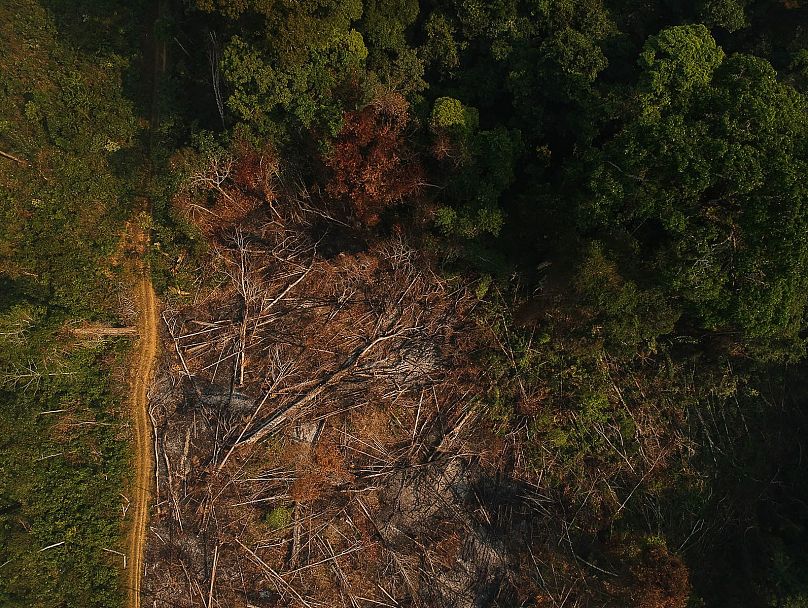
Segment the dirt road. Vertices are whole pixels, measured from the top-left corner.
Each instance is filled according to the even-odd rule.
[[[140,258],[137,263],[136,299],[140,312],[137,331],[139,336],[136,353],[133,359],[131,410],[134,427],[134,470],[131,501],[133,513],[128,549],[128,567],[126,573],[126,586],[128,590],[127,608],[141,608],[141,590],[144,571],[144,555],[146,542],[152,479],[155,464],[152,444],[153,432],[148,413],[148,392],[158,348],[158,307],[149,267],[143,257],[149,246],[149,236],[146,228],[138,234]],[[159,82],[166,68],[166,42],[157,35],[158,22],[168,11],[168,0],[157,0],[152,29],[146,40],[146,56],[151,56],[151,64],[148,69],[151,92],[148,149],[152,148],[152,138],[159,124]],[[150,208],[150,200],[144,199],[141,206],[148,212]],[[147,179],[151,178],[151,165],[148,166]]]
[[[139,336],[136,353],[133,359],[134,364],[131,399],[131,409],[135,432],[134,447],[134,460],[135,470],[131,497],[133,513],[128,552],[127,585],[129,592],[128,608],[141,608],[141,583],[144,567],[143,560],[150,500],[153,470],[152,430],[148,414],[148,389],[157,352],[158,341],[157,320],[158,315],[156,298],[148,268],[145,264],[140,264],[137,288],[137,299],[140,309],[140,317],[138,322]]]

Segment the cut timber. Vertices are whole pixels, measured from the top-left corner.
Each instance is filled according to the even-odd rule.
[[[330,386],[338,382],[352,371],[358,362],[376,346],[384,341],[401,337],[407,330],[381,336],[371,342],[356,349],[350,357],[342,364],[338,370],[324,377],[309,391],[274,413],[268,418],[260,423],[253,429],[246,432],[236,441],[236,445],[256,443],[268,434],[290,416],[296,414],[315,399]]]
[[[102,337],[133,336],[138,334],[138,327],[113,327],[101,325],[87,325],[87,326],[71,328],[69,332],[79,337]]]
[[[30,166],[30,163],[11,154],[0,150],[0,156],[13,161],[24,166]]]

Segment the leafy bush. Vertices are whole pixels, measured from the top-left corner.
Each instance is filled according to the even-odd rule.
[[[293,515],[292,509],[285,507],[276,507],[265,514],[264,521],[269,528],[275,531],[280,530],[290,525],[292,521]]]

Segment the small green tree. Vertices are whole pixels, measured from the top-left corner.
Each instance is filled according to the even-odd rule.
[[[486,233],[497,235],[505,222],[499,199],[515,179],[515,166],[521,151],[521,135],[518,131],[497,127],[491,130],[479,130],[479,114],[476,109],[464,106],[459,100],[442,96],[435,101],[431,115],[430,124],[434,139],[433,152],[438,159],[452,165],[453,173],[447,189],[448,197],[452,204],[439,209],[436,220],[439,226],[447,233],[470,238]]]

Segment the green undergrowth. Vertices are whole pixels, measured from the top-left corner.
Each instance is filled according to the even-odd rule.
[[[127,259],[134,255],[123,236],[137,196],[145,158],[143,108],[148,96],[141,91],[142,33],[150,12],[146,2],[117,3],[104,0],[26,0],[0,5],[0,150],[20,160],[0,160],[0,607],[114,608],[123,604],[124,594],[120,584],[125,528],[123,508],[130,459],[125,411],[121,410],[126,383],[123,372],[129,340],[79,342],[67,328],[85,322],[123,325],[119,293],[126,279]]]

